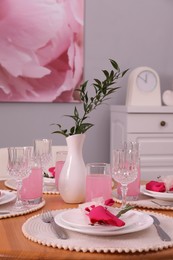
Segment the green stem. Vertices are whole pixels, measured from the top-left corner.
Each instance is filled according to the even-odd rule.
[[[121,215],[134,208],[135,208],[135,207],[128,204],[127,204],[125,208],[119,211],[116,216],[119,218]]]

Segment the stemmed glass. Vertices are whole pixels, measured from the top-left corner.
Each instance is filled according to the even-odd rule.
[[[138,172],[138,153],[137,144],[134,142],[128,142],[130,143],[125,143],[123,149],[117,149],[113,150],[112,170],[112,176],[114,180],[121,184],[122,200],[122,206],[120,207],[124,208],[126,205],[126,200],[128,188],[128,184],[132,182],[137,178]]]
[[[34,141],[34,157],[36,161],[40,161],[42,167],[44,168],[49,164],[52,159],[52,140],[50,139],[37,139],[35,140]]]
[[[22,180],[28,176],[30,176],[29,175],[31,171],[31,164],[32,152],[32,148],[30,147],[9,147],[8,150],[8,171],[11,176],[15,177],[17,185],[17,197],[16,201],[14,205],[14,210],[16,211],[20,211],[26,208],[26,207],[23,203],[20,196],[20,192],[22,185]]]
[[[38,167],[39,166],[45,172],[47,173],[49,167],[52,162],[52,140],[50,139],[35,139],[34,142],[34,150],[33,154],[34,160]]]

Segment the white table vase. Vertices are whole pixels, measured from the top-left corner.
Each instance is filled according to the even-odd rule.
[[[86,175],[86,167],[83,158],[83,145],[85,137],[85,134],[78,134],[67,137],[66,139],[68,150],[68,152],[67,157],[59,177],[59,182],[58,186],[60,194],[63,200],[67,203],[81,203],[85,201],[85,197]]]

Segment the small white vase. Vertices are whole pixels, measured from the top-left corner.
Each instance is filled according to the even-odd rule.
[[[66,139],[68,150],[68,152],[66,160],[60,174],[58,187],[59,189],[60,194],[63,200],[67,203],[81,203],[85,201],[85,197],[86,175],[86,167],[83,158],[83,145],[85,137],[85,134],[78,134],[67,137]]]

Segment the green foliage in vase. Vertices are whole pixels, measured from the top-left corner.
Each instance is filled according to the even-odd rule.
[[[110,94],[111,96],[120,87],[114,86],[117,82],[118,79],[123,77],[126,73],[128,69],[121,72],[119,66],[115,60],[109,59],[111,60],[109,60],[113,68],[111,71],[103,70],[102,71],[104,75],[105,79],[102,81],[98,79],[94,79],[94,82],[89,86],[94,88],[95,95],[93,96],[89,96],[87,88],[88,86],[88,81],[86,81],[82,84],[81,84],[79,89],[75,90],[79,92],[80,98],[83,104],[83,112],[81,116],[76,106],[74,108],[73,114],[71,115],[67,115],[65,116],[72,118],[70,119],[74,120],[74,124],[69,130],[67,129],[62,129],[62,126],[59,124],[52,124],[57,126],[59,130],[52,132],[54,133],[61,134],[65,136],[66,137],[77,134],[81,134],[84,133],[94,125],[91,123],[86,122],[90,113],[103,103],[105,101],[110,98]]]

